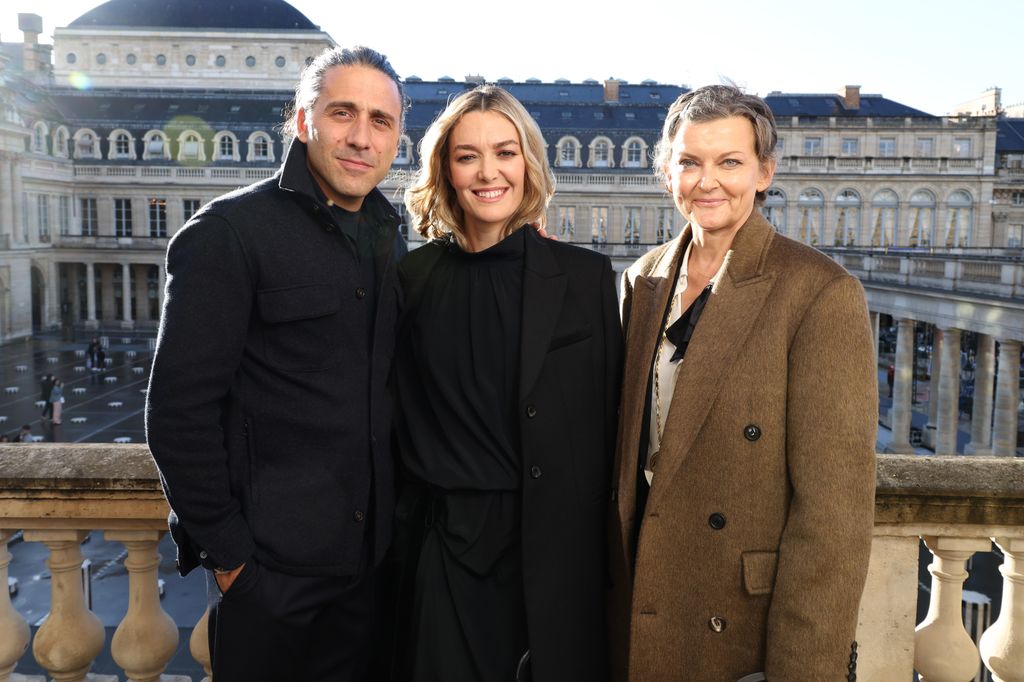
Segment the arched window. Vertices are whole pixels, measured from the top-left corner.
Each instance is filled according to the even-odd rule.
[[[76,132],[75,136],[74,155],[76,159],[99,158],[99,141],[95,132],[90,129],[81,129]]]
[[[255,132],[248,138],[249,150],[248,161],[269,162],[274,161],[271,141],[268,135],[262,132]]]
[[[557,155],[556,164],[560,167],[577,167],[581,166],[579,157],[580,143],[575,137],[567,136],[559,140],[557,147]]]
[[[56,131],[54,135],[54,155],[66,158],[68,155],[68,149],[67,145],[68,141],[68,131],[66,127],[60,126]]]
[[[833,242],[835,246],[853,246],[861,243],[860,231],[861,221],[861,198],[858,192],[851,189],[844,189],[836,197],[836,222]]]
[[[646,153],[647,145],[640,137],[633,137],[626,140],[623,146],[623,161],[622,166],[629,168],[639,168],[646,167]]]
[[[872,200],[871,246],[878,247],[889,247],[894,245],[894,237],[899,215],[899,198],[895,192],[887,188],[876,193]]]
[[[150,130],[144,135],[143,142],[143,160],[157,159],[162,160],[170,160],[170,153],[168,140],[165,134],[159,130]]]
[[[816,246],[820,243],[821,228],[823,223],[824,203],[823,195],[817,189],[808,189],[801,192],[798,198],[798,207],[800,214],[797,238],[802,242]]]
[[[201,161],[205,160],[205,147],[201,136],[196,132],[192,130],[186,130],[181,133],[178,138],[179,149],[177,157],[178,161]]]
[[[608,168],[613,166],[613,162],[612,155],[613,145],[608,137],[600,136],[591,141],[588,165],[595,168]]]
[[[781,234],[786,234],[787,229],[786,216],[786,195],[780,189],[772,187],[766,191],[766,199],[761,208],[762,213],[768,222]]]
[[[973,202],[969,193],[963,190],[957,190],[950,195],[947,201],[949,216],[949,224],[946,236],[945,244],[947,248],[962,247],[968,247],[972,244],[973,220]]]
[[[910,207],[908,219],[906,244],[910,247],[929,247],[935,244],[935,196],[929,190],[918,190],[911,195],[909,203]]]
[[[127,130],[119,129],[111,132],[108,138],[109,145],[108,156],[109,159],[135,159],[133,140],[131,135]]]
[[[221,131],[215,135],[214,140],[215,160],[234,161],[239,161],[237,139],[230,131]]]
[[[35,124],[33,128],[32,145],[32,151],[36,153],[43,154],[47,154],[47,145],[48,129],[45,123],[40,121]]]
[[[394,163],[401,165],[407,165],[412,163],[412,143],[410,138],[403,134],[398,141],[397,153]]]

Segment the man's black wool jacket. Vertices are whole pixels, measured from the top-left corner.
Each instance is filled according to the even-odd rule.
[[[252,557],[272,569],[295,575],[356,575],[363,564],[378,564],[390,541],[393,500],[393,468],[389,432],[392,412],[385,386],[392,359],[398,304],[394,261],[404,252],[396,211],[376,188],[363,202],[363,216],[374,231],[374,283],[358,265],[355,247],[339,230],[318,195],[306,164],[306,146],[296,139],[276,176],[223,196],[201,209],[170,241],[167,259],[167,290],[147,400],[147,438],[172,509],[171,530],[178,547],[179,571],[184,575],[197,566],[233,568]],[[362,550],[372,545],[375,557],[360,560]],[[363,538],[366,528],[373,529],[374,538]]]

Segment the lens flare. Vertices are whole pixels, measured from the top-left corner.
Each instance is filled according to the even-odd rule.
[[[91,81],[87,75],[81,72],[76,71],[69,74],[68,78],[71,86],[79,90],[87,90],[91,89]]]

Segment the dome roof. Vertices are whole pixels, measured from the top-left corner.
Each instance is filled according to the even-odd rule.
[[[81,28],[98,27],[257,30],[320,30],[306,16],[283,0],[109,0],[82,15],[70,23],[70,27]]]

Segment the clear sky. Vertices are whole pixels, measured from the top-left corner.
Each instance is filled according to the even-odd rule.
[[[1024,102],[1024,61],[1018,48],[1024,38],[1024,1],[992,0],[975,4],[956,0],[864,0],[854,3],[803,0],[683,2],[668,0],[613,0],[607,3],[525,0],[498,5],[458,0],[403,2],[320,0],[291,0],[293,4],[341,44],[364,43],[385,52],[401,75],[431,79],[479,74],[488,79],[567,78],[574,82],[614,77],[636,82],[649,78],[665,83],[694,86],[729,79],[761,95],[777,89],[784,92],[832,92],[846,84],[861,85],[863,93],[876,93],[938,115],[994,86],[1001,87],[1004,106]],[[17,12],[42,14],[45,42],[51,42],[54,27],[64,26],[99,2],[95,0],[1,0],[0,5],[0,40],[20,43]]]

